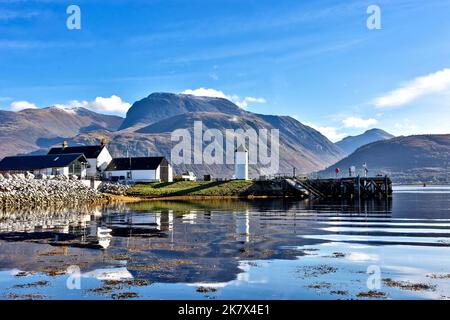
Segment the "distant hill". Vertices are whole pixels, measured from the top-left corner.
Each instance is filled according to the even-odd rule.
[[[29,109],[18,112],[4,111],[0,111],[0,158],[6,156],[32,152],[44,148],[81,133],[102,129],[111,130],[117,130],[123,120],[121,117],[99,114],[83,108],[65,109],[54,107],[39,109]]]
[[[330,176],[334,176],[334,171],[336,167],[340,168],[345,176],[349,167],[353,165],[357,167],[359,171],[358,173],[362,174],[362,165],[365,161],[368,166],[370,175],[374,175],[379,173],[388,174],[393,178],[394,182],[420,182],[418,181],[450,182],[450,134],[446,135],[421,135],[393,138],[389,140],[378,141],[361,147],[353,153],[325,170],[318,173],[321,177]]]
[[[335,144],[340,147],[346,154],[350,154],[360,147],[367,144],[378,141],[390,139],[394,137],[394,136],[383,130],[379,129],[372,129],[367,131],[362,134],[355,136],[349,136],[340,141]]]

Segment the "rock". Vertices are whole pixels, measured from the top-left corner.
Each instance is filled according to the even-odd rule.
[[[21,173],[20,174],[16,174],[16,179],[23,180],[25,180],[25,175]]]
[[[42,180],[46,180],[47,176],[44,174],[38,174],[34,177],[37,179]]]
[[[62,205],[81,202],[86,203],[99,200],[103,197],[100,193],[84,185],[81,181],[75,180],[70,180],[60,177],[54,180],[38,179],[34,179],[34,175],[27,175],[27,179],[19,175],[14,175],[14,179],[6,179],[0,180],[0,207],[31,205],[43,205],[53,203],[61,203]],[[5,173],[4,178],[9,177]]]
[[[35,179],[35,175],[31,174],[33,173],[27,172],[25,176],[25,177],[27,180],[31,180]]]

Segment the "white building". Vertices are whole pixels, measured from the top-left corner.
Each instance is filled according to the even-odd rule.
[[[248,180],[248,171],[249,157],[248,152],[245,147],[241,144],[235,151],[235,179],[244,180]]]
[[[163,157],[137,157],[133,158],[114,158],[107,167],[104,173],[104,177],[109,180],[116,181],[150,182],[173,182],[173,171],[169,162]]]
[[[112,160],[112,157],[108,150],[104,141],[100,145],[88,146],[77,146],[69,147],[65,141],[62,147],[58,148],[53,148],[49,151],[48,155],[70,154],[84,154],[84,155],[89,163],[89,167],[87,170],[87,177],[96,177],[101,176],[102,173],[107,167]]]
[[[197,178],[193,172],[186,172],[181,175],[181,179],[184,181],[197,181]]]
[[[79,154],[48,155],[26,156],[7,157],[0,161],[0,173],[24,173],[29,172],[34,174],[55,175],[63,175],[67,176],[71,175],[75,175],[81,178],[85,178],[89,167],[89,163],[83,154],[77,153]]]

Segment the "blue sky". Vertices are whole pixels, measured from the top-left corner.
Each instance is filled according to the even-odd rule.
[[[133,102],[157,91],[202,93],[225,96],[252,112],[289,115],[316,128],[333,140],[374,127],[379,127],[398,135],[425,133],[450,133],[450,0],[332,1],[200,0],[128,0],[81,0],[77,1],[39,0],[0,0],[0,109],[19,110],[27,107],[68,106],[82,105],[98,111],[123,114]],[[73,3],[81,8],[81,30],[68,30],[66,9]],[[368,6],[374,4],[381,8],[381,30],[369,30],[366,25]]]

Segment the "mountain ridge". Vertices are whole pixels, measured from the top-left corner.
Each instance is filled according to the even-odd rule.
[[[349,136],[335,143],[339,147],[348,155],[350,154],[362,146],[374,142],[393,138],[395,136],[381,129],[375,128],[365,131],[364,133],[354,136]]]
[[[319,132],[307,126],[288,116],[264,115],[250,112],[239,107],[230,101],[222,98],[200,97],[191,95],[167,93],[153,93],[145,98],[135,102],[127,112],[127,116],[118,130],[110,132],[101,129],[88,132],[82,132],[70,139],[70,143],[81,144],[93,144],[100,139],[105,138],[109,140],[109,147],[113,156],[119,157],[128,154],[132,156],[162,155],[170,159],[172,147],[176,144],[170,140],[170,133],[177,129],[187,129],[192,131],[194,121],[202,121],[204,128],[218,129],[222,132],[228,129],[240,129],[244,130],[252,128],[257,131],[261,129],[280,129],[280,172],[292,173],[294,167],[300,172],[307,173],[321,169],[343,157],[343,152]],[[190,165],[174,166],[177,173],[188,170],[200,175],[213,173],[221,177],[232,177],[235,166],[229,165]],[[250,166],[251,176],[255,177],[259,176],[261,168],[257,166]]]
[[[27,109],[17,112],[0,110],[0,157],[11,155],[30,153],[51,145],[63,139],[69,138],[81,133],[100,129],[117,130],[123,120],[121,117],[99,114],[84,108],[79,108],[77,111],[58,107],[48,107],[40,109]]]
[[[345,176],[349,166],[356,166],[358,170],[357,174],[362,174],[362,164],[367,163],[371,175],[380,174],[389,174],[397,183],[430,182],[450,182],[450,134],[442,134],[440,135],[417,135],[396,137],[388,140],[377,141],[363,146],[359,148],[353,153],[324,170],[318,173],[321,177],[331,177],[335,175],[334,171],[336,167],[339,167]]]
[[[119,130],[123,130],[144,125],[149,125],[176,115],[192,112],[219,112],[234,115],[239,115],[246,112],[227,99],[212,97],[201,97],[185,94],[178,94],[162,92],[157,92],[151,94],[147,97],[135,102],[128,111],[126,117]]]

